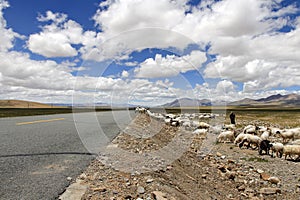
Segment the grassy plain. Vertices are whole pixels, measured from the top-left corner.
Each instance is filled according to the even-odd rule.
[[[27,116],[42,115],[61,114],[67,113],[71,113],[76,112],[74,113],[83,112],[99,112],[103,111],[120,110],[125,110],[128,108],[118,108],[102,107],[98,107],[94,109],[90,108],[74,108],[76,109],[68,108],[0,108],[0,118],[7,117]]]
[[[174,113],[198,113],[196,112],[205,113],[217,113],[225,116],[225,123],[230,123],[229,116],[230,112],[234,112],[236,115],[236,121],[237,125],[243,126],[246,124],[258,124],[275,125],[279,127],[286,127],[284,128],[293,127],[300,127],[300,107],[289,107],[267,106],[258,106],[254,107],[248,106],[230,106],[224,107],[212,106],[214,107],[208,106],[201,107],[197,107],[165,108],[154,108],[150,110],[161,112]]]

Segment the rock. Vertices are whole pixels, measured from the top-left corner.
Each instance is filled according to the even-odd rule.
[[[264,172],[263,170],[259,169],[255,170],[258,171],[256,172],[260,174]]]
[[[216,155],[217,157],[221,157],[223,155],[219,152],[217,152]]]
[[[222,154],[221,159],[225,159],[227,157],[223,155]]]
[[[206,179],[207,177],[206,173],[205,175],[204,173],[201,177],[203,178],[201,179]]]
[[[236,175],[236,173],[235,172],[227,171],[225,174],[228,179],[234,180],[234,179]]]
[[[143,187],[139,186],[138,185],[137,192],[140,194],[144,194],[145,193],[145,189]]]
[[[234,164],[236,162],[233,160],[229,159],[226,161],[230,164]]]
[[[225,173],[227,170],[225,166],[219,166],[218,168],[221,172]]]
[[[259,193],[267,195],[279,193],[281,193],[281,189],[279,188],[261,188],[259,192]]]
[[[250,188],[246,188],[244,192],[248,194],[250,193],[254,193],[255,191],[254,190]]]
[[[69,181],[72,181],[72,177],[67,177],[68,182]]]
[[[82,180],[83,180],[87,179],[87,175],[84,173],[83,173],[78,177]]]
[[[268,181],[268,180],[270,177],[270,175],[264,172],[260,174],[260,178],[266,181]]]
[[[153,179],[148,179],[147,178],[146,183],[151,183],[155,180]]]
[[[170,170],[174,167],[170,166],[167,166],[166,169],[168,170]]]
[[[105,192],[107,189],[104,187],[99,187],[97,188],[96,188],[91,189],[95,192]]]
[[[152,195],[155,200],[167,200],[167,195],[164,193],[160,191],[154,191],[153,190]]]
[[[271,177],[267,180],[271,183],[274,184],[278,184],[280,181],[280,179],[276,177]]]
[[[245,189],[245,187],[246,186],[242,185],[237,188],[239,192],[240,191],[244,191]]]

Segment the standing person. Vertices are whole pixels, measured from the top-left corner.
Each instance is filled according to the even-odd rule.
[[[232,112],[231,112],[229,117],[230,117],[231,124],[235,124],[235,114]]]

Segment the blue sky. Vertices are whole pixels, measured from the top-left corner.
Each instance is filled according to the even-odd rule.
[[[275,94],[299,93],[300,64],[300,5],[299,1],[289,1],[275,0],[266,2],[257,0],[228,0],[216,1],[212,0],[198,1],[181,0],[177,1],[125,0],[106,1],[36,0],[21,1],[13,0],[0,0],[0,32],[0,69],[1,99],[21,99],[44,102],[59,103],[71,103],[76,96],[75,102],[95,102],[136,103],[142,102],[146,105],[159,105],[180,97],[199,98],[209,98],[215,101],[231,101],[244,98],[260,98]]]

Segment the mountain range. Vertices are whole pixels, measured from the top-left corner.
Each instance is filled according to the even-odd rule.
[[[291,106],[289,107],[296,106],[300,106],[300,95],[296,94],[289,94],[285,95],[277,94],[264,98],[256,99],[246,98],[241,100],[230,102],[225,103],[230,106]],[[181,98],[173,101],[169,103],[162,105],[162,107],[187,107],[208,106],[221,104],[224,105],[224,102],[220,103],[216,102],[211,102],[210,100],[206,99],[200,99],[202,100],[196,99],[185,98]]]

